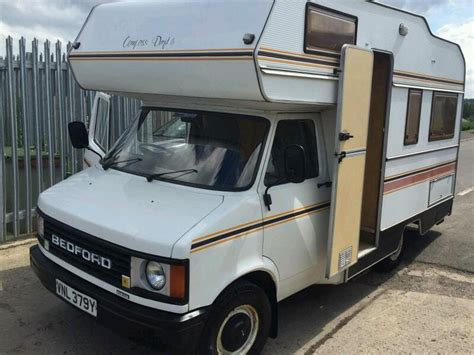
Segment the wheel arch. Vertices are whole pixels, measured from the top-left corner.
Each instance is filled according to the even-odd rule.
[[[270,331],[270,335],[272,338],[276,338],[278,333],[278,316],[277,293],[277,285],[275,281],[271,275],[267,271],[259,270],[244,275],[235,282],[237,282],[240,280],[245,280],[250,282],[260,287],[264,291],[268,298],[270,302],[272,311],[272,319]]]
[[[228,284],[219,293],[216,299],[229,288],[231,287],[240,281],[245,281],[250,282],[261,288],[265,293],[270,301],[272,313],[272,317],[270,333],[270,337],[275,338],[277,337],[278,329],[278,308],[277,304],[278,282],[278,274],[275,265],[268,258],[265,263],[268,268],[263,267],[258,269],[247,271]]]

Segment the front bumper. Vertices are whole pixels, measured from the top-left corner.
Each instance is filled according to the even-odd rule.
[[[185,314],[176,314],[158,310],[133,303],[102,289],[95,285],[81,278],[61,267],[44,256],[38,246],[32,246],[30,250],[30,259],[31,267],[42,283],[51,293],[56,294],[56,278],[64,281],[71,287],[97,300],[97,320],[116,331],[131,336],[138,336],[146,340],[153,336],[153,343],[158,343],[180,349],[190,351],[195,348],[209,312],[208,308],[201,309]]]

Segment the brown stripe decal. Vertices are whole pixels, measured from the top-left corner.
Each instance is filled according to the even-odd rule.
[[[448,161],[441,163],[420,168],[415,169],[401,173],[385,177],[385,182],[386,182],[404,177],[418,173],[423,172],[439,167],[449,164],[457,162],[454,160],[450,160],[452,161]]]
[[[430,170],[418,172],[407,176],[403,176],[399,178],[385,182],[384,187],[384,194],[388,194],[429,180],[436,177],[446,176],[454,173],[456,164],[455,162],[445,165],[441,166],[430,169]]]
[[[228,56],[230,57],[178,57],[156,58],[138,58],[134,57],[112,58],[77,58],[79,57],[74,58],[70,58],[70,61],[221,61],[225,60],[229,61],[246,60],[252,60],[252,57],[234,57]]]
[[[69,60],[82,60],[105,61],[126,61],[137,60],[141,61],[148,60],[170,60],[174,61],[181,60],[253,60],[253,50],[238,50],[234,51],[226,50],[224,51],[179,51],[171,52],[163,51],[141,52],[136,51],[120,52],[105,52],[71,53],[69,56]]]
[[[305,56],[299,56],[295,54],[287,54],[280,52],[262,51],[258,51],[258,59],[260,60],[276,62],[287,64],[299,65],[308,66],[318,66],[331,68],[335,68],[339,67],[339,61],[329,57],[321,57],[311,56],[313,57]]]
[[[302,53],[293,52],[275,49],[271,48],[262,47],[261,46],[260,51],[276,53],[288,55],[295,57],[304,58],[309,58],[326,60],[335,62],[339,63],[340,59],[340,54],[332,53],[327,53],[322,51],[314,52],[316,53],[310,55]]]
[[[399,77],[408,79],[413,80],[419,80],[437,82],[447,84],[460,85],[464,85],[463,81],[456,80],[447,78],[435,77],[418,73],[407,72],[403,71],[394,71],[394,75]]]
[[[100,55],[105,54],[122,54],[145,53],[193,53],[198,52],[202,53],[217,52],[232,52],[243,51],[248,52],[252,49],[246,48],[224,48],[220,49],[200,49],[178,50],[138,50],[116,51],[75,51],[70,53],[71,56],[79,56],[85,54],[91,54],[95,55],[100,54]]]
[[[263,220],[260,220],[247,223],[231,228],[226,229],[195,239],[192,244],[191,251],[193,253],[207,248],[211,246],[235,239],[241,237],[248,235],[264,228],[269,228],[316,213],[329,209],[329,202],[325,202],[319,204],[303,207],[298,209],[285,212],[269,217]]]

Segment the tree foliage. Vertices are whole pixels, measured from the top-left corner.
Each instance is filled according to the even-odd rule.
[[[466,99],[464,100],[463,109],[463,118],[464,118],[472,122],[474,122],[474,99]]]

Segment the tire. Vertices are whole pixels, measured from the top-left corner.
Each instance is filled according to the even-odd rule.
[[[389,256],[384,259],[377,264],[374,267],[376,271],[386,273],[390,272],[397,268],[403,258],[404,250],[404,236],[405,232],[403,232],[400,239],[399,244],[396,251]]]
[[[207,321],[203,331],[199,347],[198,354],[214,355],[215,354],[260,354],[268,337],[270,330],[272,313],[269,299],[262,289],[254,284],[246,281],[240,281],[223,292],[214,303],[212,313]]]

